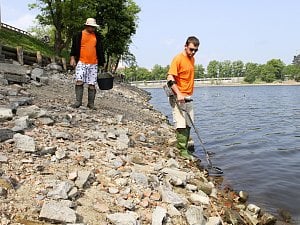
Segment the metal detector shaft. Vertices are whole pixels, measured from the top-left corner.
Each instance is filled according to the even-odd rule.
[[[189,113],[179,105],[177,100],[175,99],[174,98],[175,103],[180,111],[181,111],[181,114],[183,114],[183,110],[185,112],[189,120],[189,121],[193,128],[201,145],[201,146],[205,153],[207,162],[210,168],[211,166],[212,168],[212,164],[211,161],[209,157],[209,155],[203,143],[198,130],[194,124],[191,117]],[[192,101],[191,99],[190,101]]]

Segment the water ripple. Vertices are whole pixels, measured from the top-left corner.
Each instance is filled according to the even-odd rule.
[[[300,188],[300,97],[300,86],[245,86],[241,87],[206,87],[196,88],[194,96],[195,114],[195,123],[207,149],[216,153],[212,158],[213,163],[225,171],[224,181],[233,185],[236,190],[247,190],[250,194],[250,200],[265,208],[272,213],[276,212],[280,207],[289,210],[295,218],[300,218],[300,200],[298,192]],[[164,95],[162,89],[151,89],[152,98],[151,103],[171,119],[170,107]],[[197,143],[195,134],[192,134],[198,154],[204,158],[203,151]]]

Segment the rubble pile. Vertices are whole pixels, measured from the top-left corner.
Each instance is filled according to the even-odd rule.
[[[149,103],[150,96],[146,91],[116,82],[113,89],[105,91],[98,90],[95,102],[96,110],[91,110],[84,106],[77,109],[70,108],[74,100],[74,84],[71,74],[63,73],[59,67],[53,65],[46,68],[26,68],[13,64],[9,66],[0,63],[0,121],[0,225],[19,224],[76,224],[103,225],[107,224],[124,225],[153,224],[183,225],[254,224],[276,224],[276,218],[253,204],[247,204],[247,193],[218,188],[218,179],[207,176],[207,172],[199,167],[199,161],[187,161],[180,157],[176,149],[174,132],[166,117],[154,109]],[[14,68],[12,75],[17,69],[22,75],[22,80],[12,81],[6,78],[17,76],[10,76],[7,67]],[[84,91],[84,105],[87,103],[87,89]]]

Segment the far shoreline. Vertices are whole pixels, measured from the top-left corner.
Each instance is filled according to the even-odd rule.
[[[300,84],[300,82],[298,82],[289,80],[287,81],[278,82],[272,83],[242,83],[238,82],[232,83],[214,84],[195,84],[195,87],[232,87],[251,86],[299,86]],[[144,89],[158,88],[162,88],[164,84],[165,83],[149,84],[145,85],[142,83],[140,83],[136,84],[132,83],[129,85]]]

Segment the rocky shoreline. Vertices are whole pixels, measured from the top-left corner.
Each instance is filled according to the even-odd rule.
[[[74,99],[74,85],[71,74],[64,73],[56,66],[45,68],[33,68],[14,65],[14,69],[25,71],[29,81],[21,85],[13,83],[9,84],[5,79],[6,70],[1,72],[2,64],[0,70],[0,216],[0,225],[20,224],[31,225],[47,224],[134,225],[146,224],[159,225],[187,225],[250,224],[257,225],[288,224],[262,210],[257,206],[247,202],[248,194],[242,191],[238,193],[228,187],[222,187],[219,178],[207,176],[207,172],[201,168],[199,161],[187,161],[180,157],[175,146],[175,137],[173,129],[164,115],[154,109],[149,103],[150,95],[145,91],[116,81],[112,90],[104,91],[98,90],[95,102],[96,110],[91,110],[84,106],[74,110],[70,105]],[[87,93],[85,88],[84,97],[85,106]]]

